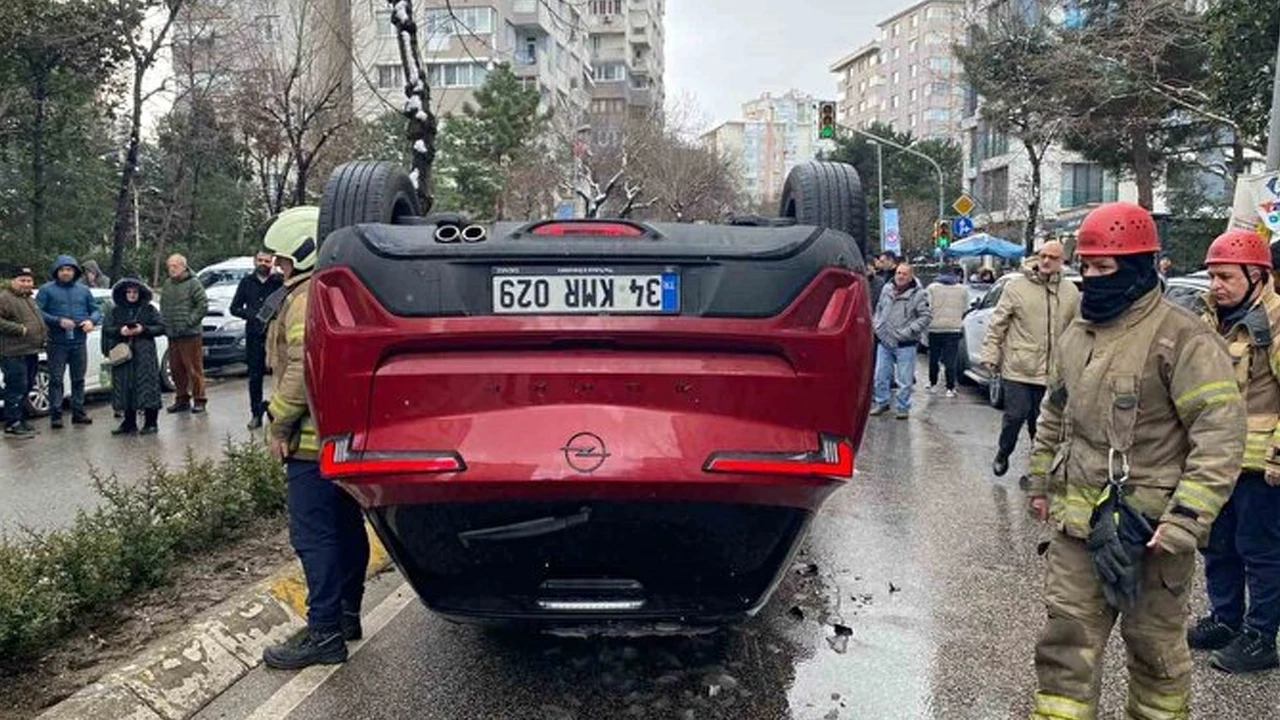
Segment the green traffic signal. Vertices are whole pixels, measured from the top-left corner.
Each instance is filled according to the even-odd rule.
[[[835,135],[836,116],[836,106],[834,102],[822,102],[819,106],[819,126],[818,137],[821,139],[834,139]]]

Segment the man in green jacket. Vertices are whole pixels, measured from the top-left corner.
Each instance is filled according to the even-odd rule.
[[[36,373],[38,354],[45,344],[47,331],[41,312],[34,299],[34,272],[29,268],[21,268],[6,288],[0,289],[0,368],[4,381],[4,434],[6,438],[21,439],[33,437],[36,431],[25,421],[25,401]]]
[[[176,395],[174,404],[166,408],[169,413],[188,411],[195,413],[204,413],[207,402],[203,370],[202,321],[207,312],[208,304],[204,288],[198,278],[189,270],[186,257],[175,253],[166,260],[169,279],[161,292],[160,305],[169,343],[170,363]]]

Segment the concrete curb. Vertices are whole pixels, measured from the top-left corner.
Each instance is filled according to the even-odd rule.
[[[263,648],[287,639],[306,625],[306,587],[297,561],[282,566],[276,572],[209,610],[185,628],[154,643],[129,662],[108,672],[98,681],[82,689],[38,716],[39,720],[187,720],[260,663]],[[366,576],[371,577],[390,566],[390,557],[369,527],[365,526],[370,538],[370,561]]]

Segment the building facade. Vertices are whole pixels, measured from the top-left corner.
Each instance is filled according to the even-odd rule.
[[[878,24],[879,37],[832,64],[829,69],[838,76],[838,116],[841,122],[856,127],[865,127],[877,122],[892,125],[897,132],[909,132],[915,137],[959,140],[964,95],[959,64],[952,52],[952,46],[964,38],[964,0],[923,0]]]
[[[753,205],[768,208],[777,203],[788,172],[797,164],[814,159],[818,150],[817,127],[817,100],[811,96],[792,90],[780,96],[767,93],[742,105],[742,119],[723,123],[704,134],[701,139],[706,146],[732,160],[741,174],[743,185]]]
[[[662,108],[665,98],[664,74],[665,68],[665,0],[589,0],[575,4],[584,8],[588,28],[593,85],[589,109],[593,116],[619,120],[630,117],[642,117]]]

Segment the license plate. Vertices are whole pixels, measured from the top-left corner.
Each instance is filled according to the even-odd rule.
[[[514,268],[494,268],[492,282],[492,300],[494,313],[499,314],[672,314],[679,312],[679,273],[671,269],[648,271],[619,271],[603,268],[530,269]]]

